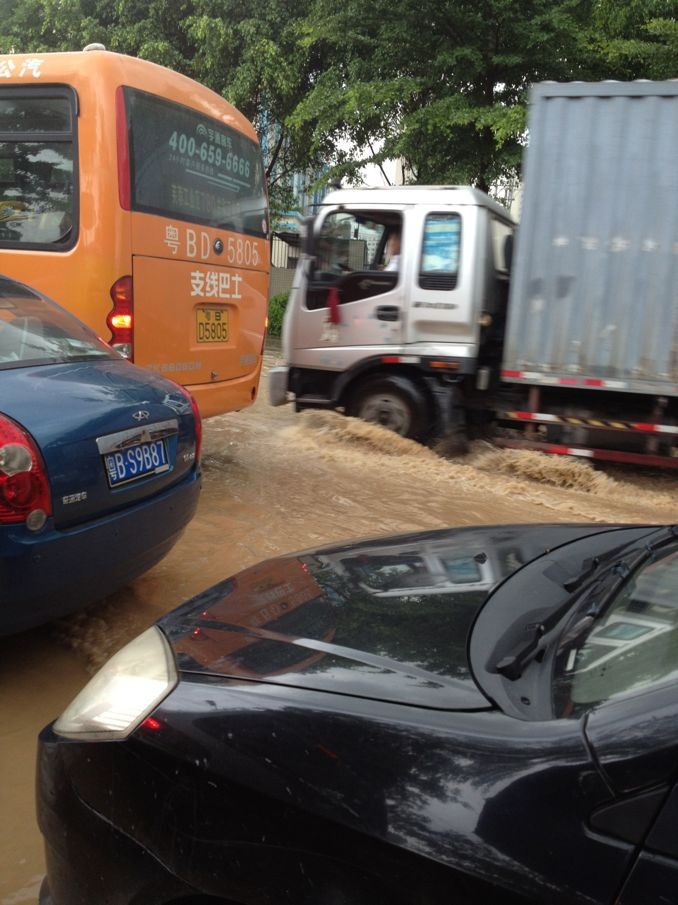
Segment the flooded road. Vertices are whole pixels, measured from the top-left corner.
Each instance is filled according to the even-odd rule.
[[[466,458],[452,462],[438,458],[433,452],[375,427],[321,411],[296,417],[290,407],[269,408],[264,381],[259,402],[251,409],[205,422],[203,462],[204,486],[198,514],[175,550],[152,571],[96,608],[56,625],[0,641],[0,812],[4,817],[0,834],[0,905],[35,905],[43,866],[42,847],[34,816],[33,781],[36,733],[62,710],[99,664],[162,614],[206,586],[264,558],[338,540],[414,530],[496,522],[584,521],[665,522],[678,520],[678,476],[617,471],[596,472],[586,463],[477,445]],[[275,362],[275,353],[267,353],[267,368]]]

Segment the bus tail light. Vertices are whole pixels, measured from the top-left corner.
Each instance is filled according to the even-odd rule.
[[[111,288],[110,293],[113,304],[113,308],[108,315],[106,321],[111,333],[110,345],[126,358],[133,362],[133,282],[131,276],[123,276],[115,282]]]
[[[5,524],[25,522],[28,529],[36,531],[42,528],[51,512],[51,502],[48,476],[39,451],[31,436],[19,424],[0,414],[0,523]]]

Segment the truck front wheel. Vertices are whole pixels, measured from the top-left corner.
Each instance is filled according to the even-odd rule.
[[[364,381],[352,390],[346,409],[348,415],[373,423],[379,424],[406,438],[415,439],[423,439],[429,424],[429,405],[424,393],[411,381],[404,377],[396,375],[379,375]]]

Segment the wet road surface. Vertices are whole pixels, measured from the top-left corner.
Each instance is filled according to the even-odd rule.
[[[665,522],[678,520],[678,476],[618,471],[596,472],[586,463],[477,445],[466,458],[447,462],[424,448],[374,427],[331,413],[318,412],[295,416],[290,406],[274,410],[267,405],[265,380],[256,406],[244,412],[217,417],[205,422],[203,461],[204,483],[198,514],[173,552],[149,573],[93,609],[52,626],[0,641],[0,815],[0,905],[35,905],[44,867],[41,840],[34,817],[35,740],[39,730],[59,713],[103,661],[162,614],[214,582],[264,558],[338,540],[454,525],[500,522],[586,521]],[[267,353],[266,367],[275,363],[275,353]]]

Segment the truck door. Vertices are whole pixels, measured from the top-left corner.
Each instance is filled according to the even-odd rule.
[[[321,223],[315,242],[315,260],[310,270],[306,297],[301,307],[294,344],[297,349],[312,349],[322,347],[361,347],[360,356],[366,354],[364,347],[371,346],[398,345],[402,339],[405,290],[404,277],[400,263],[404,258],[387,260],[389,246],[393,247],[398,236],[404,244],[402,211],[393,208],[389,210],[359,210],[331,209]],[[333,320],[333,328],[327,328]]]
[[[479,234],[479,219],[478,208],[472,205],[461,205],[454,208],[417,207],[412,216],[412,230],[418,238],[407,248],[412,258],[413,275],[406,342],[417,344],[467,344],[467,357],[474,357],[478,337],[477,314],[480,309],[483,284],[483,236]]]

